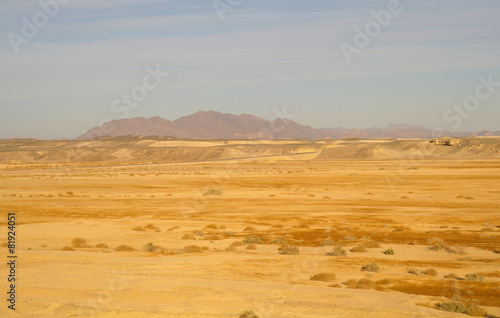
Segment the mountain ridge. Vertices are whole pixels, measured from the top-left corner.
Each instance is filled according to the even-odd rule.
[[[199,111],[190,115],[180,117],[173,121],[156,116],[150,118],[138,117],[127,119],[120,119],[109,121],[98,127],[94,127],[75,139],[82,140],[105,136],[127,136],[131,135],[146,136],[161,136],[194,139],[262,139],[266,140],[277,139],[287,140],[292,139],[308,139],[312,140],[357,138],[364,139],[389,138],[416,138],[425,139],[441,137],[467,137],[490,136],[500,136],[500,131],[456,132],[429,129],[422,125],[391,124],[384,128],[374,127],[363,129],[326,128],[313,128],[307,125],[303,125],[286,118],[276,118],[272,120],[268,120],[249,114],[234,115],[210,110],[211,111]]]

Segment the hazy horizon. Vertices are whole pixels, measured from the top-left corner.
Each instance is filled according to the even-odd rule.
[[[107,121],[122,118],[159,116],[171,120],[203,110],[234,114],[248,113],[268,120],[284,115],[298,123],[316,128],[329,127],[356,128],[385,127],[391,124],[408,124],[452,131],[500,131],[500,39],[499,28],[500,2],[491,0],[433,1],[390,0],[386,1],[266,1],[262,0],[206,1],[115,0],[104,3],[97,1],[42,0],[36,1],[1,2],[0,79],[0,138],[27,137],[46,139],[73,138]]]

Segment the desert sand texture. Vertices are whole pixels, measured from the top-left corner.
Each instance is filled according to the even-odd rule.
[[[424,140],[224,141],[174,140],[135,137],[76,141],[0,140],[0,235],[2,266],[0,290],[5,297],[8,287],[7,213],[16,212],[17,294],[16,312],[9,310],[7,300],[2,300],[0,317],[238,317],[246,310],[251,310],[259,317],[385,317],[468,317],[437,309],[437,304],[453,302],[469,306],[470,314],[500,317],[500,138],[480,138]]]

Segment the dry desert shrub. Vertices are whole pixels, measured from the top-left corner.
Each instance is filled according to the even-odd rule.
[[[186,234],[183,235],[181,239],[184,240],[189,240],[194,239],[194,236],[191,234],[186,233]]]
[[[206,226],[205,229],[218,229],[218,226],[215,224],[210,224]]]
[[[357,281],[355,288],[358,289],[374,289],[376,285],[375,282],[369,279],[364,278]]]
[[[282,229],[283,227],[283,225],[279,224],[278,225],[274,225],[270,228],[277,228]]]
[[[241,243],[243,242],[238,241],[234,241],[230,246],[231,247],[236,247],[243,246],[246,244]]]
[[[257,246],[253,244],[251,244],[247,246],[246,249],[251,250],[256,250],[257,248]]]
[[[273,238],[275,239],[271,240],[270,244],[276,244],[283,245],[287,245],[288,243],[285,237],[279,237],[277,238]]]
[[[336,280],[336,275],[333,273],[320,273],[310,277],[310,280],[326,282],[332,282]]]
[[[161,230],[155,225],[151,223],[149,224],[147,224],[144,228],[148,230],[151,230],[155,232],[161,232]]]
[[[394,249],[393,251],[392,247],[383,252],[384,254],[389,255],[394,255]]]
[[[342,256],[342,257],[347,255],[347,252],[340,246],[336,246],[329,252],[325,254],[328,256]]]
[[[307,229],[311,227],[309,225],[305,223],[302,223],[298,225],[298,228],[303,228]]]
[[[151,242],[148,243],[143,245],[143,247],[144,251],[149,252],[154,252],[160,249],[163,249],[160,247],[155,245]]]
[[[264,243],[260,237],[255,235],[248,235],[242,242],[245,244],[262,244]]]
[[[108,248],[108,245],[103,243],[98,243],[100,244],[96,244],[95,247],[96,248]]]
[[[375,288],[376,284],[372,280],[364,278],[364,279],[357,280],[355,279],[351,279],[343,283],[345,285],[349,288],[356,289],[371,289]]]
[[[362,265],[361,271],[376,272],[378,273],[380,269],[378,265],[375,263],[371,263],[371,264],[363,266]]]
[[[82,238],[77,238],[79,237],[72,239],[71,246],[74,248],[78,248],[91,247],[87,244],[87,240],[86,240]]]
[[[172,231],[177,229],[181,229],[180,228],[179,226],[172,226],[174,227],[170,227],[167,231]]]
[[[329,246],[340,245],[331,240],[328,240],[323,242],[322,241],[321,246]]]
[[[254,231],[256,230],[255,227],[251,226],[247,226],[242,230],[246,232],[249,231]]]
[[[203,195],[203,196],[214,195],[222,195],[222,191],[218,189],[211,188],[207,190],[206,190]]]
[[[186,246],[182,249],[177,251],[177,254],[186,253],[202,253],[205,251],[209,250],[209,248],[205,246],[201,247],[196,245],[189,245],[187,246]]]
[[[239,318],[259,318],[259,316],[257,316],[254,312],[250,310],[247,310],[245,311],[239,315]]]
[[[367,251],[366,247],[362,245],[358,245],[358,246],[353,247],[350,251],[354,253],[356,253],[367,252]]]
[[[69,246],[65,246],[60,250],[65,251],[75,251],[75,249]]]
[[[343,241],[353,241],[357,240],[357,237],[355,235],[349,234],[351,235],[347,235],[342,238]]]
[[[407,273],[414,275],[417,275],[418,276],[422,274],[423,273],[419,270],[412,268],[411,269],[407,269]]]
[[[278,250],[280,255],[299,255],[299,248],[297,247],[292,246],[288,245],[282,245]]]
[[[422,273],[425,275],[430,276],[437,276],[437,271],[435,269],[431,268],[432,269],[428,269]]]
[[[459,276],[453,273],[451,273],[449,274],[444,276],[445,278],[450,279],[458,279],[459,277]]]
[[[136,226],[131,230],[136,231],[145,231],[145,229],[139,226]]]
[[[428,239],[427,242],[432,245],[429,248],[429,250],[438,251],[444,251],[448,253],[455,254],[464,254],[465,252],[465,248],[464,246],[460,246],[453,248],[451,247],[447,244],[440,238],[435,237],[435,238]]]
[[[116,246],[115,251],[121,252],[122,251],[135,251],[135,249],[129,246],[125,245],[121,245],[117,247]]]
[[[467,274],[464,278],[464,280],[469,281],[480,281],[480,282],[484,280],[484,276],[475,273],[473,274]]]
[[[487,315],[487,312],[483,309],[474,304],[463,304],[465,303],[454,301],[456,302],[440,303],[436,304],[436,308],[440,310],[457,313],[461,313],[473,316],[479,317],[483,317]]]
[[[193,235],[203,237],[204,235],[204,233],[202,231],[198,230],[197,230],[193,232]]]

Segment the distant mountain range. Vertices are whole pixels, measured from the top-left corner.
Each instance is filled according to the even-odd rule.
[[[191,115],[182,117],[176,120],[172,121],[157,116],[148,119],[141,117],[126,119],[113,120],[95,128],[91,129],[77,139],[82,140],[105,136],[127,136],[131,135],[150,136],[165,136],[181,138],[204,139],[276,139],[280,140],[295,139],[304,139],[315,140],[328,138],[335,139],[358,138],[362,139],[385,138],[420,138],[427,139],[441,137],[500,136],[500,131],[492,132],[488,131],[472,132],[453,132],[429,129],[422,126],[392,124],[384,128],[353,129],[333,128],[326,128],[316,129],[309,126],[299,124],[289,119],[278,118],[270,121],[248,114],[235,115],[222,113],[214,111],[200,111]]]

